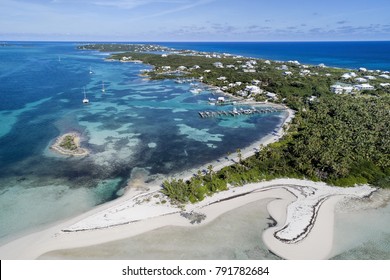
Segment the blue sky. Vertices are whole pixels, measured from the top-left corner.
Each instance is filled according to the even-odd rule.
[[[0,40],[68,40],[135,41],[313,41],[346,40],[390,40],[390,0],[346,0],[241,0],[46,0],[0,0]]]

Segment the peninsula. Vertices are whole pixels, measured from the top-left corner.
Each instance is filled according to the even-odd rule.
[[[55,143],[50,147],[54,151],[64,155],[71,156],[85,156],[89,154],[88,150],[80,147],[80,136],[79,134],[75,132],[70,132],[72,133],[67,133],[62,135],[56,139]]]

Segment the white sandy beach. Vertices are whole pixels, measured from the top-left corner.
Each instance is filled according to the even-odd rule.
[[[143,188],[138,187],[140,183],[137,178],[136,183],[130,181],[126,194],[115,200],[100,206],[82,215],[59,223],[45,230],[28,235],[10,242],[0,247],[0,259],[35,259],[44,254],[51,251],[89,246],[127,238],[166,226],[181,226],[196,227],[198,224],[191,224],[189,220],[180,214],[185,214],[205,215],[205,219],[199,224],[207,224],[226,212],[255,201],[268,198],[273,200],[268,207],[270,215],[277,221],[277,225],[266,230],[263,235],[264,242],[272,252],[286,259],[322,259],[327,258],[332,248],[333,226],[333,215],[336,202],[343,197],[363,198],[373,193],[376,189],[366,186],[358,186],[354,188],[343,188],[331,187],[323,183],[292,179],[281,179],[251,184],[241,187],[231,187],[226,191],[218,193],[196,204],[189,204],[183,209],[169,203],[168,199],[160,192],[160,185],[156,182]],[[242,150],[243,157],[247,157],[255,153],[260,144],[266,145],[276,141],[283,135],[283,126],[289,123],[293,116],[293,111],[288,110],[288,116],[279,128],[277,132]],[[238,160],[233,156],[229,158],[220,159],[212,163],[214,170],[218,170]],[[175,176],[188,179],[202,167]]]

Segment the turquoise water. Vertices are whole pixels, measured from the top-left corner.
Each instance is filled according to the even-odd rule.
[[[152,180],[158,175],[168,175],[201,165],[248,145],[271,132],[281,123],[284,114],[276,113],[232,119],[201,119],[198,114],[199,110],[214,109],[205,101],[214,94],[202,85],[196,85],[204,90],[196,96],[190,92],[192,84],[178,84],[173,81],[148,81],[139,75],[141,70],[151,68],[147,65],[104,61],[107,54],[91,51],[78,51],[74,43],[29,43],[14,43],[0,49],[0,163],[0,238],[12,238],[19,234],[86,211],[97,205],[116,198],[126,185],[134,170],[141,170]],[[49,148],[55,138],[69,131],[78,131],[82,137],[82,145],[90,150],[90,155],[82,158],[61,156],[52,152]],[[90,103],[86,105],[82,104],[84,87]],[[101,92],[103,82],[105,86],[105,93]]]

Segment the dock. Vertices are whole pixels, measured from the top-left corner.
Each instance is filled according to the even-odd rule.
[[[234,117],[242,115],[247,115],[262,114],[278,112],[283,110],[284,109],[272,108],[266,108],[260,109],[256,108],[248,109],[241,109],[243,108],[238,109],[234,108],[233,110],[228,110],[208,111],[200,111],[198,112],[201,118],[222,117]]]

